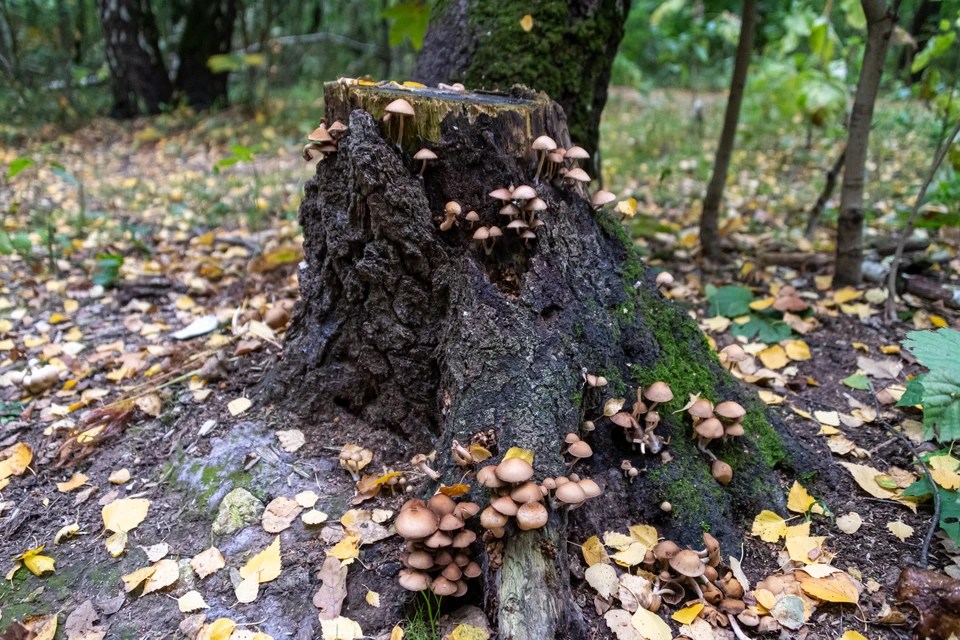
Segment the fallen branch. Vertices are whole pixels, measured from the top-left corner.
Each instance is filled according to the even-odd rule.
[[[808,240],[812,240],[814,234],[827,202],[831,197],[836,186],[837,180],[845,162],[846,154],[846,149],[845,147],[826,174],[826,181],[822,192],[810,212],[805,231],[805,236]]]

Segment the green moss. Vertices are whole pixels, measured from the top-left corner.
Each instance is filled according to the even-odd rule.
[[[622,398],[626,396],[626,386],[623,380],[619,369],[615,367],[602,367],[597,370],[598,375],[605,377],[608,382],[608,390],[613,393],[613,397]]]

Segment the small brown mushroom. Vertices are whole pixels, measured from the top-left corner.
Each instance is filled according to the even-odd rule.
[[[388,114],[395,114],[399,119],[399,130],[397,140],[397,145],[402,145],[403,137],[404,121],[405,117],[411,117],[415,116],[415,111],[411,105],[405,100],[401,98],[394,101],[388,104],[385,110]]]
[[[728,485],[732,480],[733,471],[729,464],[719,460],[715,460],[712,464],[711,472],[715,480],[723,485]]]
[[[400,570],[398,582],[404,589],[411,591],[422,591],[426,589],[430,586],[430,579],[428,575],[422,571],[408,570]]]
[[[538,184],[540,174],[548,152],[555,150],[557,147],[556,143],[550,136],[542,135],[535,139],[531,146],[534,150],[538,151],[540,156],[534,182]]]
[[[505,486],[507,484],[497,476],[497,465],[492,465],[482,468],[477,474],[477,480],[480,484],[489,488],[497,489]]]
[[[470,224],[470,228],[472,229],[475,222],[478,222],[480,218],[476,211],[471,210],[466,214],[465,218]]]
[[[539,528],[545,525],[548,519],[548,513],[543,504],[537,501],[523,503],[516,514],[517,525],[520,529],[525,531]]]
[[[419,468],[423,473],[435,481],[439,480],[440,474],[430,467],[427,458],[424,454],[417,454],[411,461],[412,465]]]
[[[588,152],[580,146],[575,145],[564,151],[564,160],[570,160],[573,168],[578,166],[578,161],[584,159],[589,159],[590,157]]]
[[[593,208],[599,211],[606,205],[616,201],[617,199],[613,193],[601,189],[594,194],[591,200],[591,204]]]
[[[748,357],[741,346],[738,344],[734,343],[720,350],[721,360],[723,364],[727,369],[731,369],[733,365],[743,361]]]
[[[519,483],[524,482],[533,477],[534,473],[533,467],[525,460],[519,457],[515,457],[502,461],[496,468],[495,474],[500,480],[510,483]]]
[[[513,198],[512,191],[506,188],[500,188],[488,193],[489,197],[500,200],[504,206],[509,203]]]
[[[436,154],[432,151],[426,148],[425,148],[418,151],[414,156],[414,160],[422,160],[422,165],[417,177],[422,177],[427,165],[427,160],[436,160],[437,158]]]
[[[666,271],[662,271],[656,276],[655,281],[658,286],[668,287],[674,283],[674,277],[670,273]]]
[[[663,512],[668,513],[672,511],[672,504],[667,501],[663,501],[665,502],[661,503],[660,508]]]
[[[452,596],[457,592],[458,588],[456,584],[441,575],[436,578],[431,585],[433,592],[440,596]]]
[[[439,526],[439,516],[424,505],[415,503],[408,507],[404,507],[398,515],[394,524],[397,532],[404,538],[408,540],[416,540],[426,538],[438,530]]]
[[[654,410],[658,404],[668,402],[673,399],[674,396],[669,386],[663,382],[659,381],[654,383],[644,391],[644,397],[652,403],[649,406],[649,410]]]
[[[456,221],[456,219],[462,211],[461,206],[456,201],[451,201],[445,204],[445,220],[441,223],[440,228],[441,231],[447,231],[452,228]]]
[[[731,401],[727,401],[719,404],[715,409],[716,414],[729,424],[738,421],[745,416],[746,412],[742,406],[735,402]]]

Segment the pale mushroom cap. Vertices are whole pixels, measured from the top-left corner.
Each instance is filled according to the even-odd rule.
[[[679,574],[689,577],[698,577],[704,574],[705,567],[697,553],[691,550],[683,550],[676,554],[669,562],[670,567]]]
[[[501,513],[491,506],[483,510],[480,517],[481,526],[487,529],[503,528],[508,522],[508,517]]]
[[[713,462],[711,470],[713,477],[720,483],[725,485],[730,483],[732,481],[733,471],[729,464],[719,460]]]
[[[329,132],[340,132],[345,131],[349,128],[344,124],[338,120],[329,126]]]
[[[518,219],[510,222],[507,226],[508,229],[525,229],[528,227],[527,223],[522,220]]]
[[[395,527],[398,533],[406,539],[419,539],[424,538],[436,532],[439,526],[439,517],[432,511],[424,506],[415,504],[407,508],[402,509],[395,522]]]
[[[488,194],[491,197],[499,200],[506,201],[513,199],[512,192],[508,189],[504,188],[500,188],[493,191]]]
[[[412,498],[404,503],[401,508],[401,511],[417,506],[421,507],[426,508],[426,504],[423,500],[416,498]]]
[[[534,483],[529,481],[522,484],[511,491],[510,498],[515,502],[521,504],[528,502],[542,500],[542,495],[539,486]]]
[[[437,493],[430,498],[427,503],[428,508],[439,516],[445,516],[449,514],[452,514],[456,507],[456,502],[450,497],[441,493]]]
[[[596,482],[589,478],[581,479],[578,484],[584,492],[588,498],[599,496],[602,492],[601,487]]]
[[[520,235],[521,238],[528,239],[534,239],[538,236],[537,235],[536,233],[528,229],[523,231]]]
[[[591,179],[587,173],[581,168],[577,167],[568,171],[564,177],[571,180],[587,183],[591,181]]]
[[[394,101],[388,104],[385,110],[386,112],[409,116],[415,116],[415,111],[409,102],[401,98]]]
[[[577,483],[568,481],[556,489],[555,497],[562,502],[570,504],[575,504],[581,502],[587,498],[586,494],[582,488]]]
[[[525,185],[520,185],[513,190],[512,197],[515,200],[527,200],[537,196],[536,191],[532,187]]]
[[[704,532],[703,537],[704,544],[705,548],[709,553],[713,553],[719,550],[720,546],[718,540],[708,532]]]
[[[611,422],[623,428],[628,429],[637,427],[638,425],[637,421],[628,413],[621,411],[610,417]]]
[[[468,590],[468,587],[466,583],[462,578],[455,583],[457,588],[457,589],[453,595],[453,597],[459,598],[466,594]]]
[[[440,531],[455,531],[462,528],[465,525],[462,519],[451,513],[443,516],[440,523]]]
[[[443,596],[453,595],[457,590],[457,586],[455,582],[449,580],[441,575],[436,578],[431,585],[431,589],[438,595]]]
[[[596,207],[603,206],[617,200],[616,196],[611,192],[604,190],[598,190],[594,195],[591,201],[591,204]]]
[[[668,402],[674,398],[674,396],[669,386],[665,382],[659,381],[654,383],[644,391],[644,397],[653,402],[663,403]]]
[[[546,135],[542,135],[535,139],[531,146],[534,150],[543,151],[551,151],[557,148],[556,142],[550,137]]]
[[[563,159],[563,154],[558,151],[554,152],[550,152],[547,156],[548,161],[555,163],[559,163],[563,162],[564,158]]]
[[[553,490],[556,488],[557,484],[553,478],[545,478],[542,483],[542,486],[548,490]]]
[[[587,159],[591,157],[588,152],[580,146],[575,145],[565,151],[564,156],[567,159]]]
[[[425,148],[420,150],[414,155],[414,159],[419,160],[433,160],[438,158],[435,153],[428,149]]]
[[[557,476],[559,477],[555,478],[555,483],[556,487],[560,487],[560,486],[569,482],[569,479],[565,476]]]
[[[501,229],[497,226],[491,226],[489,229],[489,237],[499,237],[503,235]]]
[[[713,417],[713,405],[708,399],[700,398],[688,410],[689,414],[694,417],[704,419]]]
[[[466,548],[475,541],[477,536],[473,531],[466,530],[460,532],[454,537],[452,545],[455,548]]]
[[[530,530],[539,528],[546,524],[548,517],[548,513],[546,507],[539,502],[527,502],[520,507],[516,516],[517,524],[521,530]]]
[[[524,206],[524,210],[529,211],[543,211],[547,209],[547,205],[544,200],[538,197],[534,197],[529,200]]]
[[[489,465],[491,466],[483,467],[477,474],[477,480],[480,484],[489,488],[498,488],[503,487],[505,483],[497,476],[497,465]]]
[[[437,531],[424,541],[424,545],[429,548],[433,548],[433,549],[450,546],[453,541],[451,537],[440,531]]]
[[[308,135],[308,140],[314,142],[333,142],[333,138],[325,126],[320,126]]]
[[[455,201],[451,201],[445,204],[445,212],[448,214],[459,215],[462,211],[461,205]]]
[[[565,436],[565,443],[572,444],[580,441],[580,437],[574,433],[570,433]]]
[[[664,540],[655,545],[652,550],[655,556],[660,559],[664,559],[668,560],[671,559],[681,551],[680,547],[675,543],[669,540]]]
[[[489,238],[490,233],[488,227],[479,227],[475,232],[472,237],[475,240],[485,240]]]
[[[472,222],[479,221],[479,216],[476,211],[471,211],[466,214],[465,219]]]
[[[482,572],[480,566],[475,562],[471,562],[465,566],[463,570],[463,574],[468,578],[474,578],[479,576]]]
[[[742,347],[738,344],[735,343],[721,349],[721,353],[726,354],[727,359],[732,362],[742,362],[747,356]]]
[[[723,424],[717,418],[708,418],[699,423],[695,429],[696,433],[705,438],[712,439],[721,438],[724,434]]]
[[[449,563],[453,561],[453,554],[449,551],[445,550],[441,550],[435,553],[435,563],[440,566],[444,566]]]
[[[571,455],[577,458],[584,458],[592,456],[593,452],[591,447],[585,441],[579,441],[570,445],[567,452]]]
[[[421,550],[419,551],[415,551],[409,554],[406,563],[411,568],[424,570],[432,568],[434,565],[434,558],[429,552]]]
[[[465,520],[479,513],[480,507],[476,503],[470,502],[462,502],[458,503],[453,514]]]
[[[508,203],[502,207],[499,211],[499,215],[512,216],[518,215],[522,212],[517,206],[512,203]]]
[[[499,479],[505,482],[514,483],[524,482],[530,479],[534,474],[533,467],[525,460],[518,457],[503,460],[496,468],[496,474]]]
[[[442,571],[441,575],[449,580],[454,581],[459,580],[462,575],[462,571],[458,565],[454,563],[449,563]]]
[[[674,277],[668,271],[663,271],[657,275],[655,280],[657,285],[668,285],[674,283]]]
[[[509,516],[515,516],[519,507],[510,496],[501,496],[491,501],[490,506],[492,507],[504,515]]]
[[[429,576],[421,571],[407,570],[402,570],[399,575],[398,583],[406,590],[415,591],[422,591],[426,589],[430,586],[430,580]]]
[[[746,412],[744,408],[736,402],[729,401],[718,404],[714,411],[721,417],[729,419],[738,419],[743,417]]]
[[[729,437],[737,437],[742,436],[746,433],[741,423],[737,422],[725,428],[725,435]]]

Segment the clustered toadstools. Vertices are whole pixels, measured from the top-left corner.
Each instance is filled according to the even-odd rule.
[[[627,441],[631,443],[634,448],[639,445],[642,453],[660,453],[663,446],[663,440],[654,432],[660,422],[660,414],[655,410],[658,404],[668,402],[674,398],[671,388],[666,383],[657,381],[645,390],[638,388],[636,401],[633,405],[631,414],[621,410],[609,418],[615,424],[623,428]],[[642,418],[644,425],[640,424]]]
[[[320,124],[312,133],[308,135],[308,143],[303,149],[303,156],[305,160],[309,162],[313,159],[312,152],[317,152],[321,154],[327,154],[337,152],[339,139],[347,132],[348,127],[339,121],[335,121],[328,129],[325,119],[322,119]]]
[[[697,446],[699,450],[712,460],[711,474],[720,483],[726,485],[731,482],[733,472],[730,465],[716,458],[714,454],[706,448],[711,442],[717,440],[726,441],[732,438],[744,435],[744,429],[740,421],[745,416],[746,412],[742,406],[732,401],[723,402],[715,407],[708,399],[700,398],[689,407],[688,412],[693,419],[694,429],[697,439]]]
[[[400,571],[398,582],[404,588],[411,591],[431,590],[439,596],[463,596],[467,591],[466,579],[478,577],[481,573],[480,565],[470,559],[470,546],[477,538],[475,533],[465,528],[465,521],[479,513],[479,506],[471,502],[457,502],[442,493],[437,493],[425,503],[419,499],[411,499],[404,504],[395,522],[396,532],[406,540],[406,547],[402,562],[406,568]]]

